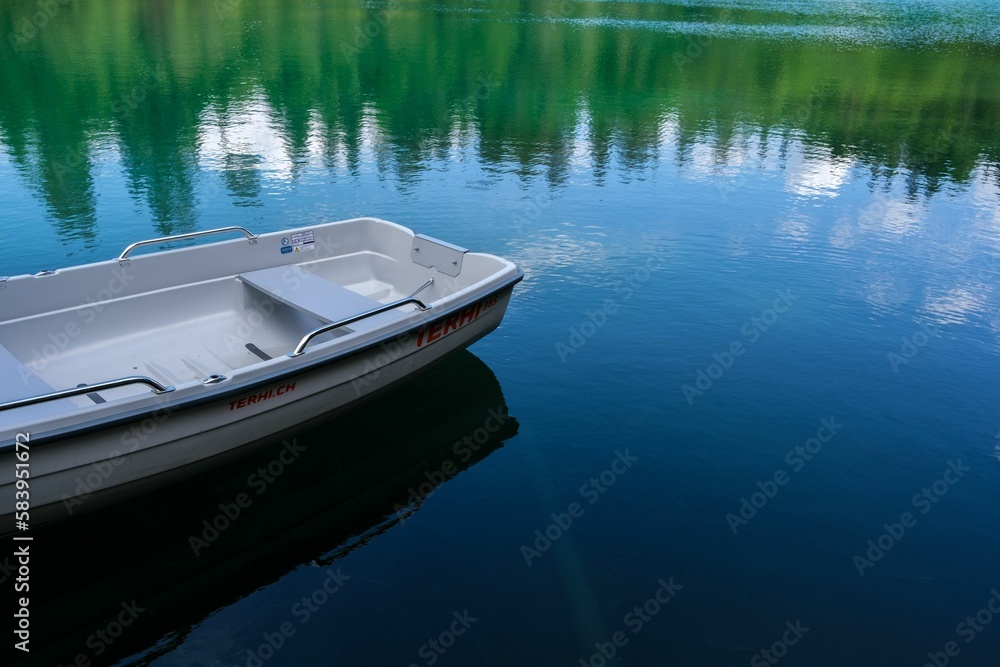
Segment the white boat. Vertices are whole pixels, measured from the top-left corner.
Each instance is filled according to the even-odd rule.
[[[522,271],[508,260],[445,243],[382,219],[362,218],[258,235],[237,226],[133,243],[115,260],[0,280],[0,532],[55,520],[145,491],[225,461],[248,447],[364,399],[489,333],[499,325]],[[224,232],[239,233],[246,237],[134,256],[136,248]]]

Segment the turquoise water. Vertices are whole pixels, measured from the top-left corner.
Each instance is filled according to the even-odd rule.
[[[997,508],[1000,454],[1000,4],[989,2],[517,2],[282,3],[265,1],[56,3],[52,16],[21,0],[0,7],[0,274],[15,275],[111,258],[135,240],[235,223],[262,232],[361,215],[381,216],[459,245],[508,257],[526,271],[501,328],[455,359],[344,419],[284,439],[247,461],[136,502],[37,533],[37,664],[200,665],[796,665],[995,665],[1000,646]],[[205,529],[243,491],[255,500],[214,539]],[[268,484],[252,476],[279,458],[292,441],[303,448]],[[474,451],[458,446],[501,415],[503,424]]]

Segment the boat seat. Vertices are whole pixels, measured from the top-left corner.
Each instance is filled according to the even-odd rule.
[[[0,384],[0,403],[51,393],[56,390],[37,375],[0,343],[0,376],[7,380]],[[10,432],[10,434],[26,430],[24,425],[66,414],[67,410],[78,409],[71,399],[64,398],[44,402],[15,409],[0,411],[0,433]]]
[[[371,299],[314,274],[295,265],[260,270],[239,274],[238,278],[245,284],[280,302],[305,312],[327,323],[354,316],[382,305],[380,302]]]
[[[0,384],[0,403],[52,392],[56,390],[38,376],[0,343],[0,376],[7,380]]]

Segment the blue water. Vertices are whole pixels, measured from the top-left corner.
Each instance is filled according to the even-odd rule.
[[[310,432],[303,464],[268,486],[258,503],[199,556],[189,540],[280,451],[280,443],[245,464],[39,535],[40,632],[56,661],[83,655],[94,664],[177,666],[334,665],[891,665],[996,665],[1000,654],[1000,540],[995,517],[1000,495],[1000,174],[995,128],[1000,90],[995,74],[1000,17],[996,3],[853,2],[589,3],[519,5],[479,2],[408,5],[403,14],[423,28],[457,32],[473,66],[451,56],[449,40],[392,23],[394,42],[356,72],[337,60],[342,40],[326,45],[342,89],[331,113],[325,92],[296,89],[302,52],[261,39],[233,56],[247,80],[205,84],[196,74],[213,56],[173,35],[181,51],[155,113],[136,122],[89,108],[85,95],[66,105],[83,115],[88,184],[57,189],[41,167],[73,143],[47,138],[43,104],[0,115],[0,273],[13,275],[115,257],[132,240],[238,223],[260,233],[362,215],[379,216],[463,246],[505,256],[525,270],[502,326],[461,357],[359,413]],[[236,32],[302,36],[310,20],[282,20],[249,2]],[[504,405],[511,421],[469,461],[454,447]],[[144,609],[114,642],[87,641],[134,598]],[[100,68],[86,61],[60,79],[102,95]],[[671,56],[706,34],[705,54],[675,69]],[[593,55],[587,46],[602,39],[640,56]],[[511,57],[506,69],[478,68],[494,51]],[[54,63],[36,50],[2,57]],[[65,631],[44,623],[66,607]],[[395,86],[422,73],[429,78],[413,90]]]

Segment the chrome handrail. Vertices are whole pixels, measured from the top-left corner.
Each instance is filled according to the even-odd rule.
[[[161,394],[175,391],[175,386],[166,386],[155,380],[146,376],[129,376],[120,378],[53,392],[0,404],[0,411],[69,397],[137,383],[145,384],[153,388],[154,394]]]
[[[130,261],[127,257],[129,253],[136,248],[143,246],[193,238],[220,233],[233,231],[237,231],[243,234],[249,241],[251,245],[256,244],[259,237],[243,227],[236,226],[227,227],[170,236],[136,242],[131,244],[122,252],[118,258],[120,266],[124,267],[129,266]]]
[[[433,284],[435,278],[431,278],[408,296],[398,300],[332,323],[311,331],[302,338],[294,350],[286,355],[292,358],[302,355],[306,346],[315,337],[360,320],[411,303],[417,304],[421,312],[432,308],[414,296]]]

